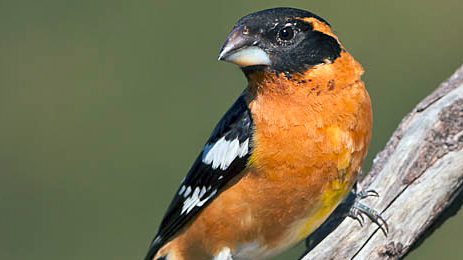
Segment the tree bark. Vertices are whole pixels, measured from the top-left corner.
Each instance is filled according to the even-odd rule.
[[[319,229],[306,240],[309,250],[301,259],[399,259],[415,248],[441,224],[461,207],[463,198],[463,65],[447,81],[443,83],[430,95],[418,104],[414,110],[404,118],[382,152],[375,157],[371,171],[358,183],[362,190],[375,190],[380,194],[379,198],[368,198],[361,202],[379,211],[390,227],[386,237],[377,225],[367,220],[362,228],[358,222],[345,216],[352,202],[352,198],[345,201]]]

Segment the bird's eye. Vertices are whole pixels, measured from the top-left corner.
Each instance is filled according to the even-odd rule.
[[[279,39],[284,41],[288,41],[292,39],[294,39],[293,38],[295,34],[293,28],[291,26],[287,26],[283,28],[278,32],[278,37]]]

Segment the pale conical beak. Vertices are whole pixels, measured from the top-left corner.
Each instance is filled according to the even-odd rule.
[[[221,60],[236,64],[241,67],[245,67],[259,65],[271,65],[271,61],[269,55],[257,45],[259,41],[253,37],[243,33],[243,27],[235,27],[232,31],[228,36],[221,50],[219,55],[218,60]]]

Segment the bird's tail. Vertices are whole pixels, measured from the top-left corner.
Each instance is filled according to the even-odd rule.
[[[150,245],[147,255],[145,256],[145,260],[153,260],[153,259],[162,246],[162,240],[160,236],[157,236],[152,242]],[[168,259],[164,256],[161,256],[154,260],[163,260]]]

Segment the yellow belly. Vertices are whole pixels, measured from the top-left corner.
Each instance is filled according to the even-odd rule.
[[[319,203],[313,208],[309,210],[307,216],[303,219],[294,224],[294,235],[295,233],[294,239],[297,242],[305,238],[321,225],[329,216],[344,198],[348,193],[350,189],[350,184],[346,182],[334,181],[329,186],[321,195]]]
[[[264,259],[270,256],[274,256],[293,246],[303,240],[320,226],[330,215],[348,193],[351,188],[351,184],[346,181],[334,181],[328,184],[318,199],[318,201],[307,208],[307,213],[303,216],[301,218],[295,219],[293,223],[288,225],[286,230],[282,234],[279,239],[279,242],[270,247],[267,245],[263,244],[260,251],[256,249],[252,255],[246,255],[245,259]]]

